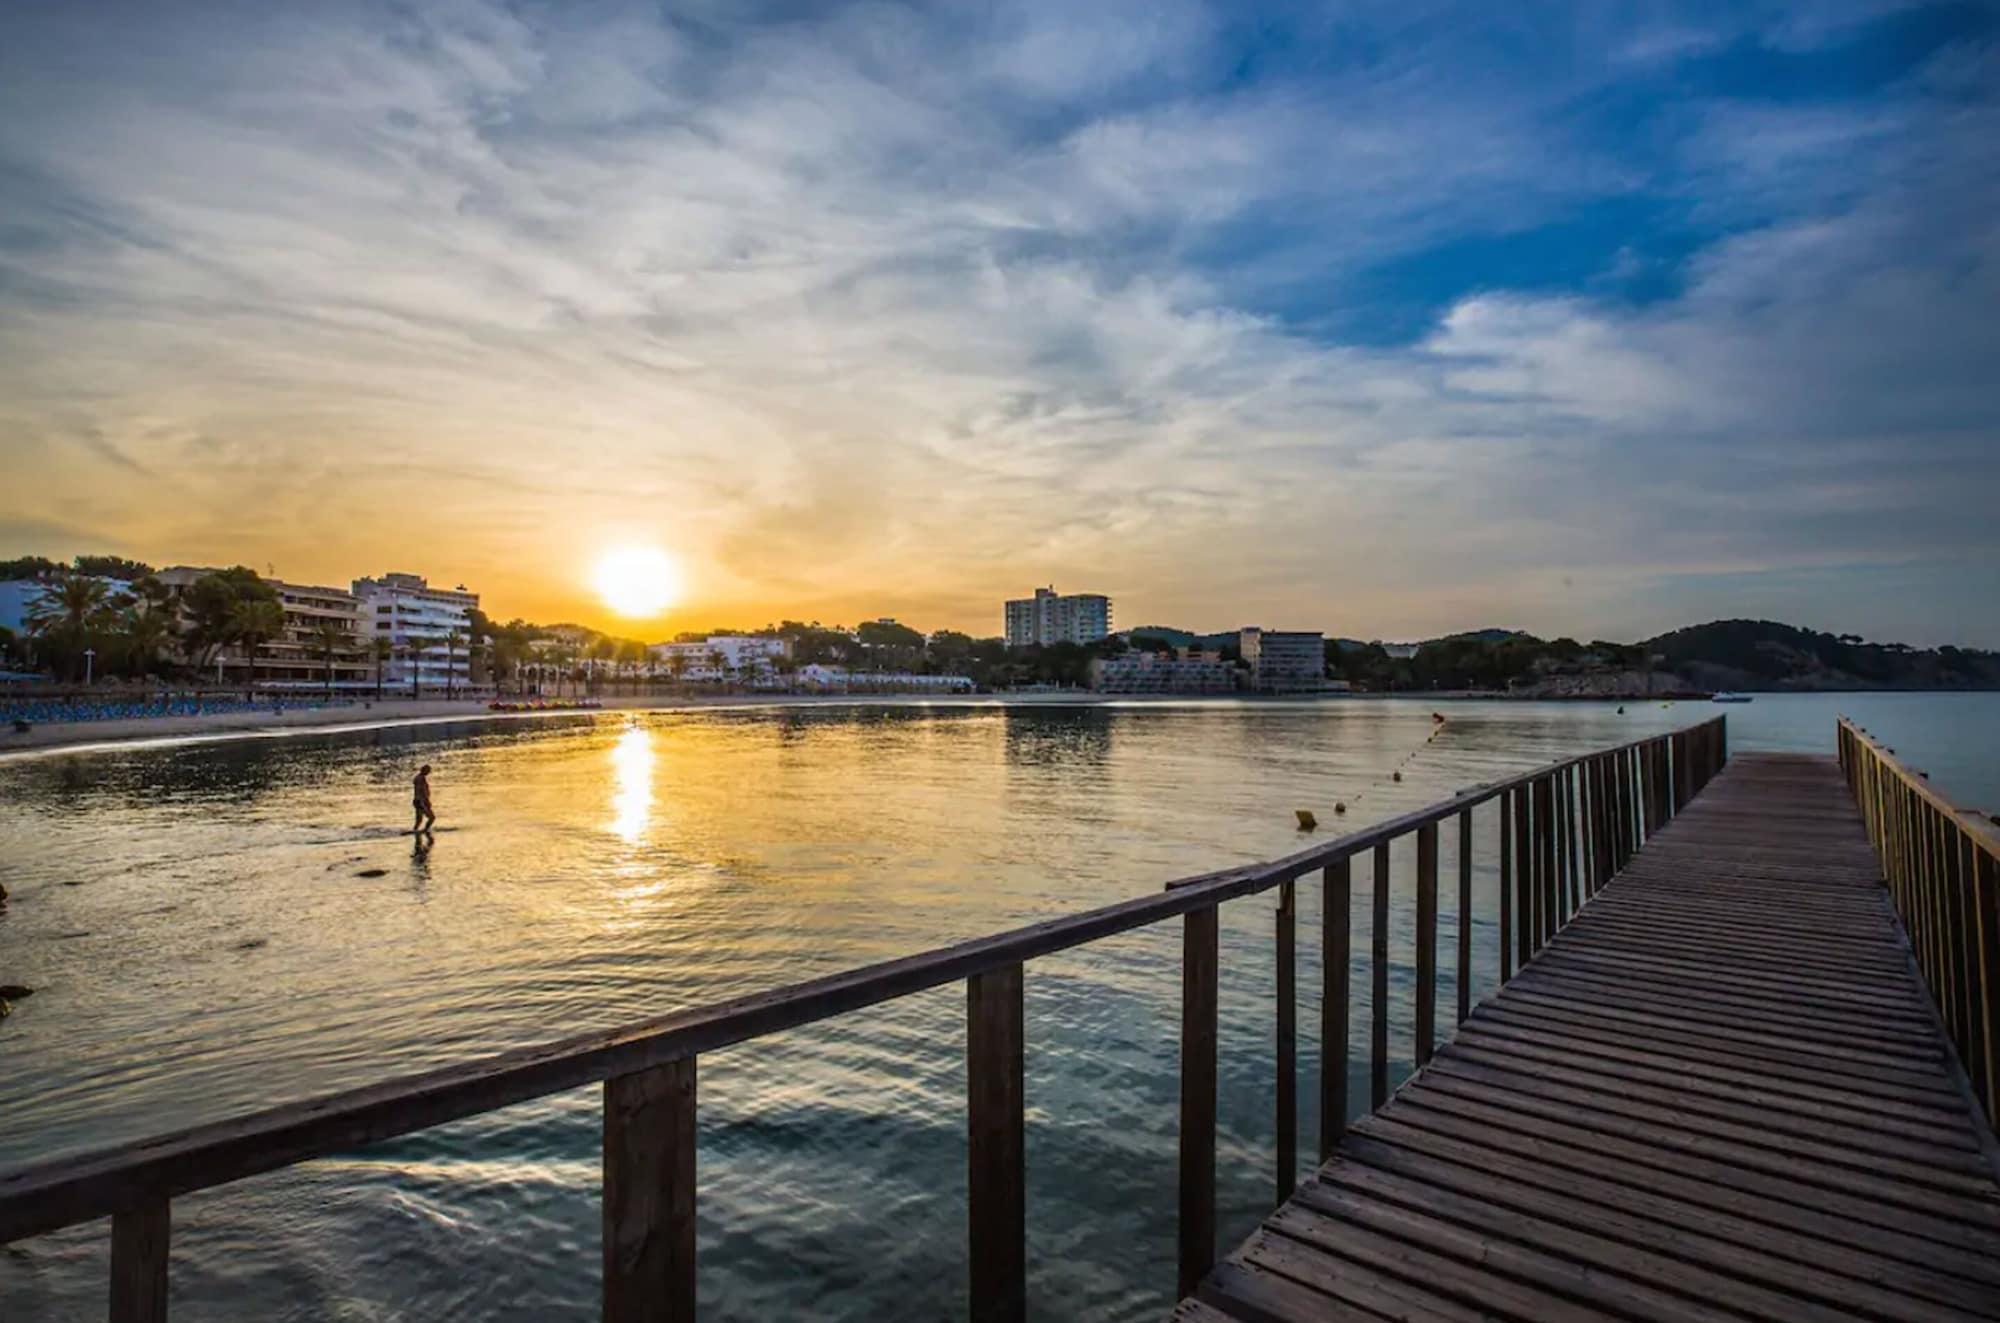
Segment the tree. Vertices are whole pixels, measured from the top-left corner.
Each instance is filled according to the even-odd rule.
[[[182,595],[181,605],[188,618],[187,643],[197,666],[205,669],[222,648],[241,641],[237,629],[243,607],[255,603],[267,603],[278,611],[279,625],[282,629],[282,610],[275,590],[248,567],[238,566],[206,574],[189,585]],[[271,637],[275,630],[262,636]]]
[[[329,696],[333,691],[335,657],[337,653],[350,647],[353,642],[353,635],[341,622],[334,618],[322,617],[316,621],[312,632],[311,641],[325,667],[325,691]]]
[[[154,575],[154,568],[142,562],[112,555],[77,555],[73,562],[73,572],[80,574],[127,582]]]
[[[0,562],[0,580],[9,581],[50,578],[62,572],[63,568],[56,562],[42,556],[30,555]]]
[[[32,635],[49,645],[63,656],[74,679],[84,651],[90,646],[94,637],[112,624],[113,614],[108,583],[104,579],[72,574],[64,574],[48,582],[26,612],[26,623]]]
[[[231,617],[229,639],[241,647],[246,660],[246,697],[254,700],[255,671],[258,653],[264,643],[282,633],[284,625],[283,609],[274,592],[268,597],[245,597],[239,600]]]
[[[451,627],[443,637],[446,653],[446,696],[449,700],[454,694],[454,660],[457,646],[466,640],[466,632],[458,627]]]
[[[174,637],[175,623],[172,609],[162,600],[156,600],[144,594],[136,593],[119,612],[118,634],[126,673],[134,678],[141,678],[150,673],[164,647]]]
[[[371,651],[375,668],[375,696],[378,703],[383,697],[384,665],[394,656],[395,648],[390,638],[378,635],[372,640]]]

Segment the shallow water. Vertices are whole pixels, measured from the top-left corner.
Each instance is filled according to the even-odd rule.
[[[1094,707],[886,704],[460,724],[0,760],[0,871],[15,900],[0,913],[0,979],[41,989],[0,1026],[0,1167],[8,1167],[755,990],[1150,891],[1168,878],[1296,849],[1291,810],[1346,801],[1357,826],[1566,754],[1704,720],[1712,706],[1453,703],[1435,740],[1428,702],[1356,701]],[[708,1318],[927,1319],[964,1313],[963,992],[954,986],[701,1058],[701,1293]],[[179,1316],[209,1319],[593,1318],[597,1308],[600,1094],[582,1089],[175,1202],[173,1289]],[[1033,963],[1027,976],[1030,1292],[1040,1317],[1152,1318],[1171,1295],[1179,968],[1177,926],[1166,925]],[[1831,750],[1834,712],[1851,712],[1966,803],[2000,807],[2000,695],[1773,697],[1729,709],[1733,746]],[[1265,1208],[1271,1183],[1271,901],[1260,897],[1223,910],[1221,1238],[1239,1239]],[[0,1318],[101,1317],[107,1237],[98,1224],[0,1250]],[[1476,815],[1475,996],[1491,987],[1494,825],[1489,808]],[[1405,858],[1391,921],[1393,1056],[1407,1071],[1411,950]],[[409,774],[430,761],[443,831],[426,852],[405,835]],[[1300,1025],[1317,1024],[1317,887],[1301,887]],[[1369,912],[1360,890],[1353,910],[1355,1041],[1366,1042]],[[1310,1153],[1318,1067],[1310,1031],[1300,1038],[1301,1148]],[[1439,932],[1448,952],[1459,921],[1447,886]]]

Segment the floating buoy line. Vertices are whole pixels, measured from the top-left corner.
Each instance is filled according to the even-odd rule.
[[[1403,782],[1403,771],[1447,730],[1447,718],[1441,713],[1435,711],[1431,714],[1432,728],[1424,741],[1407,752],[1388,773],[1388,781],[1394,785]],[[1359,805],[1373,787],[1373,783],[1348,798],[1337,798],[1332,806],[1335,816],[1344,816],[1352,805]],[[1298,830],[1302,832],[1315,831],[1318,825],[1315,814],[1309,809],[1297,809]]]

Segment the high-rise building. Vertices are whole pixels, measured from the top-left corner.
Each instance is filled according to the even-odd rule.
[[[1244,627],[1238,636],[1241,659],[1250,669],[1253,685],[1257,691],[1268,693],[1317,691],[1324,687],[1326,665],[1323,633],[1271,631],[1255,627]]]
[[[422,576],[391,572],[378,579],[364,578],[353,581],[353,593],[360,601],[361,629],[366,640],[387,639],[392,650],[383,672],[384,684],[441,690],[466,686],[470,680],[470,612],[478,606],[478,595],[460,586],[455,589],[431,588]]]
[[[1011,647],[1051,644],[1061,642],[1084,644],[1104,638],[1110,633],[1111,601],[1107,596],[1092,594],[1060,595],[1051,587],[1036,589],[1033,598],[1009,600],[1005,604],[1005,641]]]

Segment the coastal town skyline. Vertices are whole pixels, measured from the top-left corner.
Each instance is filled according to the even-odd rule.
[[[614,547],[662,548],[686,570],[678,621],[894,614],[972,630],[1022,584],[1088,582],[1143,620],[1304,620],[1416,638],[1492,620],[1539,632],[1640,636],[1695,618],[1762,616],[1920,643],[2000,644],[2000,575],[1995,226],[1994,15],[1982,8],[1857,4],[1714,10],[1271,13],[1255,23],[1206,5],[813,12],[525,9],[472,0],[452,6],[176,7],[19,6],[0,24],[0,553],[113,551],[157,562],[246,563],[312,582],[415,563],[528,618],[591,618],[590,566]]]

